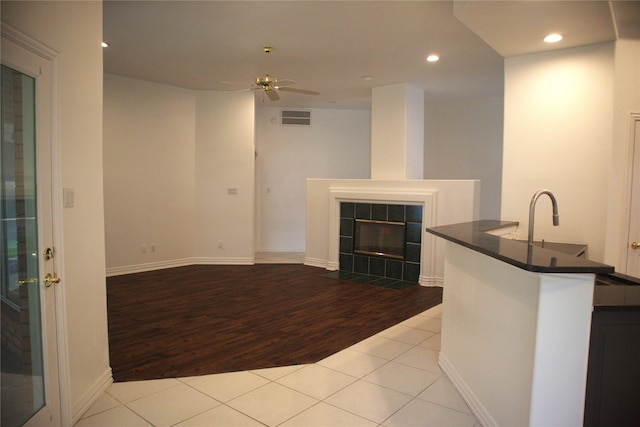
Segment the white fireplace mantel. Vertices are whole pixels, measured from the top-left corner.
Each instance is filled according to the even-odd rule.
[[[329,191],[329,258],[327,270],[338,270],[339,264],[340,203],[346,202],[412,205],[422,206],[422,224],[424,228],[433,226],[436,213],[435,209],[437,202],[438,190],[409,190],[400,188],[392,189],[370,188],[361,188],[355,187],[349,188],[331,187]],[[435,247],[435,240],[430,234],[422,233],[420,270],[419,283],[424,284],[430,284],[428,278],[434,277]]]
[[[419,283],[428,286],[442,286],[444,273],[444,244],[427,233],[424,228],[446,224],[478,220],[480,184],[479,180],[398,180],[332,179],[307,179],[306,243],[305,264],[333,271],[339,269],[340,202],[347,202],[413,205],[422,206],[422,244]]]

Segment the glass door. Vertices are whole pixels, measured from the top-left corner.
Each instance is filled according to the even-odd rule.
[[[38,242],[37,203],[35,147],[35,79],[3,65],[1,72],[2,96],[1,104],[0,193],[0,248],[2,321],[1,326],[2,341],[1,346],[1,425],[9,427],[23,425],[45,405],[44,370]]]
[[[18,426],[55,426],[69,423],[67,411],[62,415],[61,392],[67,393],[66,383],[60,383],[58,352],[58,332],[59,323],[56,301],[64,295],[52,285],[59,282],[55,272],[58,265],[53,252],[54,230],[52,133],[53,111],[52,96],[54,51],[2,23],[0,91],[0,310],[1,319],[0,425],[9,427]]]

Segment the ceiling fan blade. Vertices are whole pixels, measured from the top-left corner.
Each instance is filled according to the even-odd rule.
[[[274,90],[266,90],[265,92],[271,101],[278,101],[280,98],[276,91]]]
[[[246,85],[246,83],[244,82],[238,82],[222,80],[222,81],[219,82],[223,84],[234,85]]]
[[[286,86],[291,85],[296,83],[294,80],[286,79],[279,80],[279,78],[276,83],[276,85],[278,88],[282,86]]]
[[[295,88],[281,87],[283,88],[279,88],[279,90],[288,92],[292,92],[309,95],[319,95],[320,93],[316,91]]]
[[[226,91],[221,94],[225,95],[237,93],[252,91],[260,89],[263,89],[260,87],[253,87],[249,88],[230,91]]]

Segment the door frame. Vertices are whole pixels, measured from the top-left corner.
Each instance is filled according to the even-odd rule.
[[[628,116],[627,129],[626,135],[627,157],[625,184],[623,216],[622,227],[623,225],[622,235],[621,250],[619,258],[620,264],[620,270],[628,275],[628,260],[630,249],[629,243],[631,242],[630,237],[632,221],[640,219],[634,217],[631,211],[632,204],[634,172],[640,175],[640,146],[636,146],[635,141],[637,136],[635,133],[636,123],[640,123],[640,112],[630,112]],[[634,161],[638,152],[638,162]]]
[[[12,42],[20,48],[40,58],[49,65],[41,69],[41,73],[45,73],[50,87],[48,111],[50,148],[49,158],[51,204],[52,226],[52,237],[55,254],[53,260],[53,270],[59,273],[60,277],[65,278],[63,248],[63,207],[61,177],[61,141],[59,135],[59,86],[58,79],[59,53],[2,21],[0,29],[2,40]],[[59,407],[60,423],[63,427],[72,425],[71,387],[68,348],[68,339],[66,313],[66,298],[64,282],[42,291],[53,292],[54,297],[55,325],[44,325],[43,331],[56,335],[56,347],[47,349],[49,336],[43,335],[43,344],[45,349],[56,352],[57,358],[57,366],[48,366],[45,359],[45,369],[57,371],[57,383],[53,384],[45,378],[45,391],[57,386],[59,397]],[[48,314],[44,312],[42,318],[43,323],[47,321]],[[38,179],[38,187],[42,184],[41,178]],[[36,78],[36,95],[38,90],[38,83]],[[40,276],[44,275],[44,271],[40,270]],[[37,198],[40,199],[40,191]]]

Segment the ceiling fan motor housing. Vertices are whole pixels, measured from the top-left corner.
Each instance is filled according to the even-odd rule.
[[[277,78],[269,76],[267,73],[265,76],[257,77],[256,80],[256,85],[260,86],[265,90],[271,90],[277,81]]]

